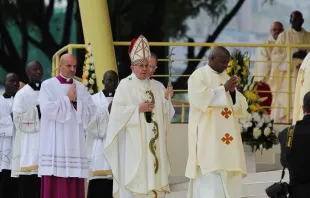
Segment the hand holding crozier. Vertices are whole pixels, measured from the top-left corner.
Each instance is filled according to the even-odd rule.
[[[238,85],[238,77],[235,75],[233,76],[228,80],[226,82],[224,85],[225,91],[228,91],[233,92]]]
[[[76,101],[77,94],[76,91],[76,85],[74,82],[69,89],[68,92],[67,96],[68,96],[70,101],[72,102]]]
[[[165,91],[165,97],[168,101],[169,97],[172,98],[174,94],[173,87],[170,86],[169,85]]]

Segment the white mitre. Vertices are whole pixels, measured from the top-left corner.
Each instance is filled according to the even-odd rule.
[[[150,50],[150,48],[147,39],[142,35],[140,35],[137,39],[133,39],[129,48],[129,55],[131,60],[131,64],[134,65],[140,64],[141,63],[145,60],[149,61],[151,55]]]

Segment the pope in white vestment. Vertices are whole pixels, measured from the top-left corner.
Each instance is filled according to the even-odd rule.
[[[162,91],[155,83],[147,78],[148,63],[150,55],[148,41],[141,35],[138,39],[132,41],[129,51],[132,64],[131,66],[133,73],[129,76],[121,81],[117,89],[113,100],[108,128],[104,153],[107,160],[111,167],[114,179],[113,188],[113,196],[123,198],[131,198],[136,196],[163,197],[170,191],[168,178],[170,173],[170,164],[166,146],[166,136],[170,120],[168,117],[169,111],[169,102],[166,100]]]
[[[296,53],[300,53],[305,51],[309,51],[309,49],[303,49],[291,48],[291,54],[288,55],[287,48],[279,47],[275,47],[272,52],[272,65],[270,73],[269,85],[270,85],[272,91],[281,92],[279,93],[273,93],[273,99],[272,104],[273,108],[271,112],[271,118],[277,123],[286,123],[287,110],[288,104],[289,95],[292,103],[290,104],[293,108],[294,100],[294,94],[291,93],[288,95],[289,86],[291,87],[291,92],[295,92],[294,91],[296,84],[296,79],[298,71],[298,65],[300,65],[302,60],[305,57],[297,56],[296,57]],[[305,30],[301,27],[303,23],[302,13],[295,11],[291,15],[290,21],[293,27],[287,29],[279,35],[276,44],[310,44],[310,33]],[[289,84],[287,71],[290,65],[291,78],[291,84]],[[288,56],[291,56],[293,62],[290,64],[288,62]],[[290,109],[290,121],[292,118],[292,112]]]
[[[296,124],[297,121],[302,120],[304,115],[302,107],[303,103],[303,99],[306,93],[308,93],[310,90],[310,53],[308,53],[301,66],[299,70],[296,83],[295,96],[293,114],[293,124]]]
[[[242,141],[237,118],[245,117],[248,106],[245,97],[234,88],[236,85],[229,89],[230,91],[225,92],[225,83],[232,79],[224,72],[230,58],[229,52],[224,48],[220,47],[214,49],[209,58],[209,65],[198,69],[190,76],[188,83],[188,94],[190,106],[188,133],[189,149],[189,153],[186,170],[186,177],[190,178],[190,184],[188,192],[188,198],[240,198],[242,190],[242,178],[247,175]]]

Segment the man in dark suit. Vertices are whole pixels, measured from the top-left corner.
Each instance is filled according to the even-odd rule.
[[[310,148],[310,91],[304,96],[302,109],[303,107],[304,116],[302,120],[296,122],[292,142],[292,146],[289,153],[286,149],[286,143],[288,128],[279,133],[279,139],[281,146],[281,162],[282,166],[286,166],[288,168],[290,176],[290,198],[309,198],[310,196],[310,160],[309,154]]]

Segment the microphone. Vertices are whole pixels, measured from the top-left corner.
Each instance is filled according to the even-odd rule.
[[[151,111],[149,112],[144,112],[145,118],[147,123],[151,123],[152,121],[152,112]],[[148,103],[150,103],[149,101]]]
[[[147,123],[151,123],[152,121],[152,112],[144,112],[144,113],[146,120]]]

